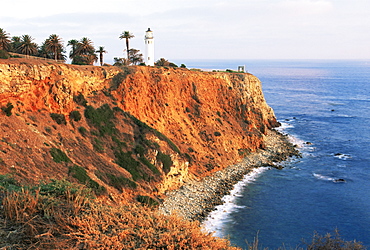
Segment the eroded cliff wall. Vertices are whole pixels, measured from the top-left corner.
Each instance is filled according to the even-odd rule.
[[[111,193],[115,191],[139,192],[160,194],[169,189],[177,188],[187,179],[200,178],[236,162],[250,152],[264,147],[264,135],[266,130],[277,125],[272,109],[266,104],[259,80],[251,74],[231,73],[196,72],[185,69],[173,69],[149,67],[110,67],[76,66],[22,59],[0,60],[0,106],[3,110],[0,114],[0,174],[10,173],[24,180],[35,181],[52,178],[66,178],[82,182],[81,172],[86,171],[87,179]],[[57,162],[55,152],[64,153],[68,160]]]

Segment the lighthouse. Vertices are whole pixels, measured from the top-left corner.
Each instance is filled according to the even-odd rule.
[[[146,30],[145,41],[145,61],[146,65],[150,66],[154,66],[154,41],[153,32],[152,32],[149,27],[147,31]]]

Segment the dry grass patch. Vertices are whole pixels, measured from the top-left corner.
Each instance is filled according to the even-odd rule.
[[[81,185],[72,184],[65,181],[54,181],[54,182],[35,187],[9,191],[3,191],[3,202],[2,215],[6,220],[6,229],[9,233],[6,238],[1,239],[0,247],[9,247],[6,249],[234,249],[227,240],[216,238],[202,231],[198,222],[185,221],[175,216],[168,216],[160,214],[154,210],[136,203],[129,203],[123,206],[110,206],[96,202],[93,198],[93,193]]]

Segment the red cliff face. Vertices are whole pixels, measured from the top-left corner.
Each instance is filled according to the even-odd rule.
[[[264,134],[266,130],[277,125],[272,109],[265,102],[259,80],[252,74],[196,72],[185,69],[172,69],[148,67],[128,67],[124,68],[110,67],[76,66],[14,59],[0,61],[0,132],[0,170],[1,174],[12,173],[24,180],[28,179],[37,180],[51,178],[65,178],[76,179],[72,167],[76,165],[86,170],[88,177],[110,191],[131,188],[148,193],[161,193],[166,190],[176,188],[188,179],[201,177],[234,163],[251,152],[264,146]],[[69,160],[61,163],[56,161],[51,154],[52,148],[56,148],[65,153]],[[126,185],[117,188],[113,176],[121,176]],[[58,125],[58,119],[49,114],[65,115],[67,121]],[[81,119],[75,119],[71,112],[80,113]],[[126,166],[134,162],[135,170]],[[103,121],[98,121],[91,114],[99,116]],[[112,114],[105,118],[104,114]]]

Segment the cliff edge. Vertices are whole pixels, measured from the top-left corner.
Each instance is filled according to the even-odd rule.
[[[100,194],[134,194],[161,195],[166,191],[178,188],[188,180],[202,178],[237,162],[250,153],[265,147],[264,138],[267,130],[278,125],[272,109],[266,104],[258,78],[250,74],[238,73],[198,72],[182,69],[131,66],[121,68],[115,67],[77,66],[23,59],[0,60],[0,174],[10,174],[23,182],[36,183],[41,180],[56,179],[66,179],[86,184]]]

